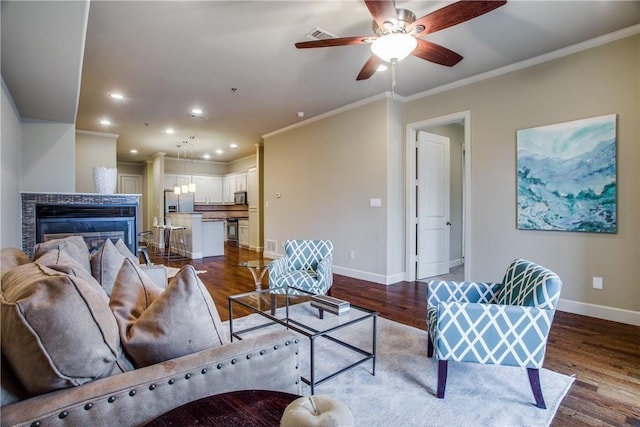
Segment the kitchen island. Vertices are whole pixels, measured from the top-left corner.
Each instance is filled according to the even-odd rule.
[[[203,213],[170,213],[169,216],[172,226],[178,226],[185,227],[183,241],[183,245],[177,245],[172,242],[172,251],[176,251],[187,258],[196,259],[200,259],[204,257],[219,256],[224,255],[224,219],[203,219]]]

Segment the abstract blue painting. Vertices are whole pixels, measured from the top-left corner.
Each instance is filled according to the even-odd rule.
[[[550,230],[607,233],[617,233],[616,207],[617,195],[616,162],[616,114],[521,130],[517,130],[517,228],[529,230]]]

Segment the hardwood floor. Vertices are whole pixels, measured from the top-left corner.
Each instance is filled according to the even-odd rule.
[[[576,380],[561,405],[551,426],[640,426],[640,327],[623,324],[557,311],[548,342],[545,367],[560,373],[576,376]],[[378,311],[382,317],[426,330],[426,284],[418,282],[404,282],[387,286],[334,274],[333,295],[364,307]],[[228,320],[228,296],[253,290],[255,286],[250,272],[246,268],[236,267],[242,261],[260,258],[261,254],[243,249],[226,246],[224,257],[213,257],[191,262],[198,270],[207,270],[200,276],[211,293],[223,320]],[[184,261],[168,263],[176,268],[189,262]],[[162,259],[152,256],[153,262],[162,263]],[[263,286],[267,286],[268,279],[266,274]]]

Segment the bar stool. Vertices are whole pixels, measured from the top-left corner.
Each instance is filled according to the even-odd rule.
[[[138,253],[143,255],[145,262],[145,264],[150,265],[152,264],[149,254],[148,249],[152,239],[153,235],[153,231],[143,231],[138,234],[139,238]]]
[[[164,219],[159,220],[158,217],[153,217],[153,234],[151,238],[151,244],[154,248],[154,254],[164,255],[165,241],[164,237],[165,231]]]
[[[186,230],[186,226],[172,225],[170,220],[168,217],[165,222],[165,238],[166,256],[168,260],[174,260],[187,258],[186,254],[185,235],[184,231]],[[172,246],[175,247],[174,256],[172,256]]]

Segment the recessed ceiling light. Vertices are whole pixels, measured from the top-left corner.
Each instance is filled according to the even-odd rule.
[[[167,128],[165,132],[168,134],[174,134],[175,132],[175,130],[171,128]]]
[[[195,108],[191,110],[191,113],[196,115],[200,115],[204,113],[203,112],[202,110],[198,108]]]
[[[136,149],[132,149],[131,148],[130,153],[135,154],[139,153],[138,152],[138,150]]]
[[[223,154],[224,151],[222,149],[218,149],[214,152],[216,152],[216,154]]]
[[[124,99],[124,96],[122,94],[118,93],[111,93],[110,96],[111,98],[120,100]]]
[[[102,119],[101,121],[100,119],[100,124],[106,126],[111,125],[111,122],[110,121],[106,119]]]
[[[204,159],[210,159],[210,155],[207,153],[202,156]]]
[[[238,144],[234,143],[231,143],[230,146],[231,149],[236,149],[238,148]]]
[[[300,111],[296,113],[297,117],[302,118],[304,117],[305,113],[301,111]]]

